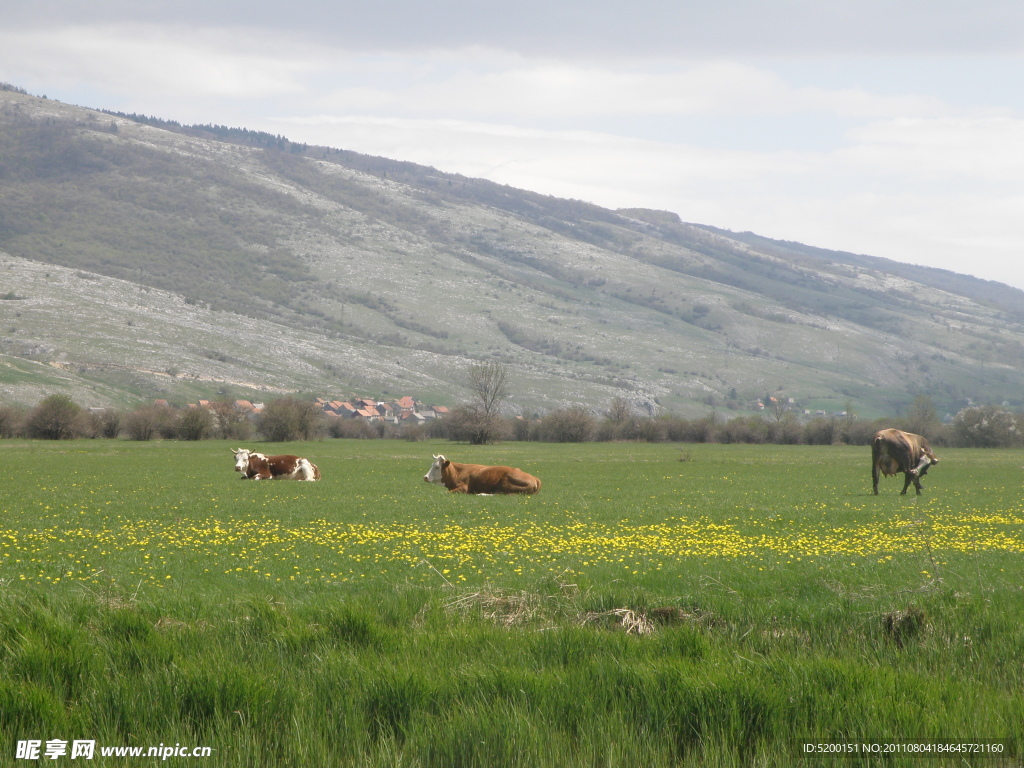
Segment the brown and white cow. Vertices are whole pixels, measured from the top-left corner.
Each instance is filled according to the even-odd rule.
[[[424,478],[427,483],[443,484],[451,493],[463,493],[485,495],[519,493],[534,494],[540,489],[541,480],[517,468],[505,466],[490,466],[474,464],[462,464],[449,461],[444,455],[435,455],[433,464]]]
[[[281,455],[269,456],[246,449],[232,449],[236,459],[235,470],[242,473],[242,479],[284,479],[289,478],[298,480],[313,481],[320,479],[320,473],[317,466],[305,458],[293,455]]]
[[[872,443],[872,478],[874,495],[878,494],[879,475],[891,476],[903,471],[906,480],[901,495],[905,495],[909,486],[913,481],[917,495],[921,494],[920,478],[924,476],[932,464],[937,464],[939,460],[934,454],[928,441],[922,436],[891,428],[878,431],[874,436]]]

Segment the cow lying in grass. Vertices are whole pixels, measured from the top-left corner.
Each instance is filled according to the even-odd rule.
[[[291,479],[313,481],[320,479],[320,472],[316,465],[302,457],[291,455],[282,455],[268,456],[245,449],[232,450],[236,459],[235,470],[242,473],[242,479]]]
[[[900,472],[904,472],[905,482],[901,495],[905,495],[909,486],[913,482],[917,495],[921,495],[922,486],[919,481],[933,464],[937,464],[939,460],[934,454],[928,441],[922,436],[895,429],[883,429],[875,434],[872,444],[872,478],[874,495],[878,494],[879,475],[892,476]]]
[[[424,478],[425,482],[445,485],[451,493],[463,493],[484,495],[518,493],[534,494],[539,490],[541,483],[539,479],[517,468],[505,466],[489,466],[473,464],[461,464],[449,461],[444,455],[435,455],[433,464]]]

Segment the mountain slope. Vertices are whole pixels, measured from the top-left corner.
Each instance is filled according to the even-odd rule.
[[[0,344],[2,397],[33,402],[40,392],[62,387],[103,404],[156,396],[190,398],[225,392],[403,393],[450,405],[465,398],[465,369],[475,359],[500,359],[513,370],[515,405],[528,412],[577,402],[601,408],[614,396],[626,396],[640,408],[694,413],[732,400],[741,405],[772,391],[796,398],[807,408],[837,410],[849,402],[863,415],[895,411],[921,391],[952,412],[968,399],[1017,402],[1024,390],[1024,292],[973,278],[684,223],[672,213],[616,210],[531,193],[411,164],[326,148],[301,146],[264,134],[109,115],[8,91],[0,93],[0,292]]]

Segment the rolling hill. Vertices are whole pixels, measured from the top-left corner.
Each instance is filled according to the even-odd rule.
[[[617,395],[650,412],[700,413],[714,407],[742,408],[766,393],[781,393],[813,411],[852,408],[864,416],[896,413],[918,393],[930,394],[941,412],[954,412],[969,401],[1024,403],[1024,291],[958,274],[685,223],[673,212],[610,209],[554,198],[413,164],[298,143],[270,134],[107,113],[38,98],[11,87],[0,91],[0,401],[34,403],[47,393],[66,392],[85,405],[122,404],[162,397],[181,402],[203,396],[270,397],[280,393],[404,395],[451,406],[467,397],[465,370],[474,360],[499,359],[512,371],[513,406],[527,413],[574,403],[600,409]]]

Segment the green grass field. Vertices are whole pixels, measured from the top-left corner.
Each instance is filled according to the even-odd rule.
[[[617,766],[848,765],[849,759],[805,755],[804,743],[1001,742],[1002,753],[854,757],[856,765],[1020,765],[1024,730],[1024,566],[1023,452],[947,450],[925,480],[924,496],[899,496],[902,480],[891,479],[871,496],[869,449],[761,446],[508,443],[489,447],[389,441],[342,441],[264,446],[265,451],[302,453],[320,466],[322,482],[240,482],[226,443],[2,442],[0,456],[0,765],[15,764],[19,740],[95,740],[97,764],[153,764],[154,758],[101,758],[100,746],[211,747],[210,758],[169,757],[167,763],[229,766]],[[457,461],[514,464],[543,479],[535,497],[454,496],[421,480],[436,452]],[[45,764],[88,764],[67,754]]]

